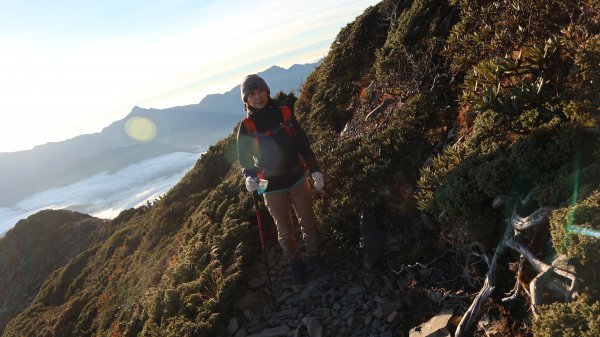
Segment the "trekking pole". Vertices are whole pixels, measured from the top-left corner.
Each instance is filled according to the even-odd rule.
[[[253,197],[258,226],[260,237],[262,249],[263,257],[265,261],[267,274],[270,290],[271,299],[274,305],[276,305],[273,290],[271,279],[270,272],[269,262],[267,257],[264,237],[264,233],[262,228],[262,224],[259,209],[259,203],[258,205],[259,198],[258,191],[253,191]]]

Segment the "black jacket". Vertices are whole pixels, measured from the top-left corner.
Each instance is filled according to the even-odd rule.
[[[292,187],[305,173],[299,159],[299,154],[304,158],[310,172],[320,171],[317,161],[304,132],[293,114],[291,121],[292,131],[291,136],[283,127],[283,114],[271,99],[266,107],[259,110],[251,108],[249,114],[255,125],[258,134],[259,144],[259,153],[255,153],[255,136],[249,133],[242,121],[239,126],[237,138],[238,159],[242,168],[242,173],[246,176],[256,176],[261,170],[269,182],[266,192],[275,191]]]

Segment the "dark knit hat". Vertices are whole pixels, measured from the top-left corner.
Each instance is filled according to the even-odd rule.
[[[251,91],[259,89],[263,89],[267,91],[270,97],[270,90],[268,86],[264,80],[259,76],[255,74],[251,74],[246,76],[243,81],[240,87],[241,91],[241,97],[243,102],[246,102],[247,96]]]

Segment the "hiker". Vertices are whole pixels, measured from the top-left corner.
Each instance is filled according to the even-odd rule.
[[[245,77],[241,85],[241,97],[247,112],[247,117],[240,123],[237,138],[238,159],[242,168],[247,190],[253,193],[257,192],[264,195],[265,204],[277,227],[278,241],[289,264],[294,283],[303,283],[306,275],[305,268],[296,237],[290,209],[290,203],[295,212],[302,231],[306,247],[307,263],[319,274],[330,274],[329,266],[320,258],[320,229],[314,218],[312,192],[308,176],[299,157],[302,156],[314,182],[313,186],[317,191],[324,187],[324,179],[316,159],[305,134],[289,107],[278,107],[270,97],[270,90],[264,79],[254,74]]]

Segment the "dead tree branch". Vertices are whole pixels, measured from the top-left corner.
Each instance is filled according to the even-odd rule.
[[[534,315],[537,319],[538,312],[536,307],[541,304],[542,290],[545,284],[544,280],[549,277],[552,272],[571,281],[568,290],[562,292],[562,294],[566,300],[570,300],[577,284],[578,280],[576,276],[570,272],[555,268],[536,258],[534,254],[526,247],[522,244],[512,239],[506,243],[508,247],[520,253],[531,265],[538,275],[529,283],[529,287],[531,299],[531,308]]]
[[[483,306],[494,290],[496,285],[496,274],[497,262],[499,258],[504,252],[506,249],[506,243],[512,235],[512,227],[507,226],[502,240],[496,249],[493,257],[483,286],[463,316],[456,330],[455,337],[466,336],[469,330],[478,317],[480,316]]]

